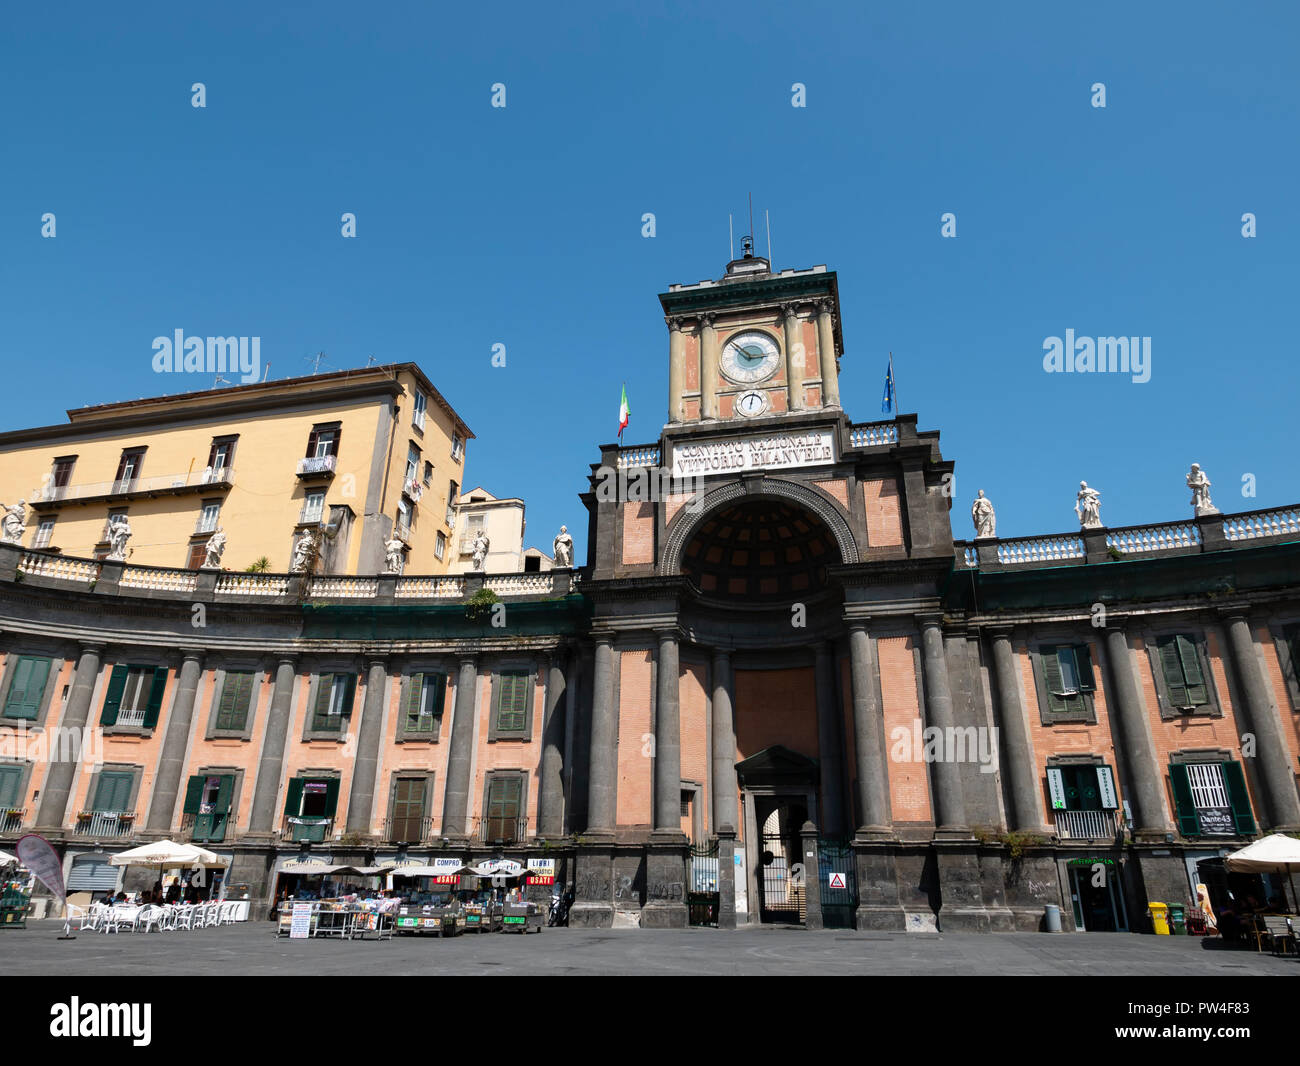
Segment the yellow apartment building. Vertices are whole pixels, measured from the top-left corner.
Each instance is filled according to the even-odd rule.
[[[209,541],[220,528],[226,544],[216,563],[222,570],[288,572],[297,546],[308,531],[319,550],[304,553],[316,573],[352,575],[382,573],[391,557],[409,572],[443,574],[456,557],[452,544],[456,499],[462,483],[467,441],[475,436],[415,363],[400,363],[68,410],[68,424],[0,433],[0,500],[10,508],[25,500],[23,546],[83,558],[107,558],[116,549],[133,565],[196,569],[207,563]]]

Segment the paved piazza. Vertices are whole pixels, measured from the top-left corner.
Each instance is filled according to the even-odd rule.
[[[269,923],[248,924],[185,934],[78,934],[74,941],[58,941],[62,923],[45,920],[0,935],[0,972],[16,975],[169,975],[194,971],[225,975],[355,974],[626,975],[967,975],[1300,976],[1300,961],[1223,946],[1197,938],[1094,934],[907,935],[831,930],[816,932],[767,928],[724,933],[711,930],[621,930],[549,929],[527,936],[505,934],[467,935],[449,939],[395,938],[392,942],[276,939]]]

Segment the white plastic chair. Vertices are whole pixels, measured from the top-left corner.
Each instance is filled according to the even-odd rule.
[[[159,920],[159,929],[165,931],[170,931],[176,929],[177,911],[174,904],[164,904],[162,907],[162,914]]]
[[[220,923],[222,905],[219,903],[209,903],[205,919],[204,928],[217,927]]]
[[[104,934],[120,932],[120,925],[123,920],[123,916],[121,910],[115,906],[109,906],[106,909],[98,928]]]
[[[172,928],[180,930],[189,930],[193,929],[194,909],[190,904],[179,904],[176,907]]]
[[[97,931],[99,923],[102,919],[102,907],[98,904],[91,904],[89,908],[82,908],[72,904],[65,904],[65,935],[70,933],[72,923],[77,922],[77,931]]]
[[[142,906],[138,914],[136,927],[146,933],[162,928],[161,923],[164,913],[161,907],[153,904]]]
[[[236,918],[237,903],[227,901],[222,904],[222,924],[230,925],[235,924]]]

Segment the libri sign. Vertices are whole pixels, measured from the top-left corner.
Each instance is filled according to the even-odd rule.
[[[826,428],[792,433],[759,435],[693,442],[674,443],[672,450],[671,472],[674,479],[747,471],[789,469],[828,464],[835,462],[835,446],[833,430]]]

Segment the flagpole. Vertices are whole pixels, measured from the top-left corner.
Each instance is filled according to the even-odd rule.
[[[899,416],[901,409],[898,402],[897,393],[896,378],[894,374],[892,360],[892,350],[889,354],[889,364],[891,387],[895,419]]]

